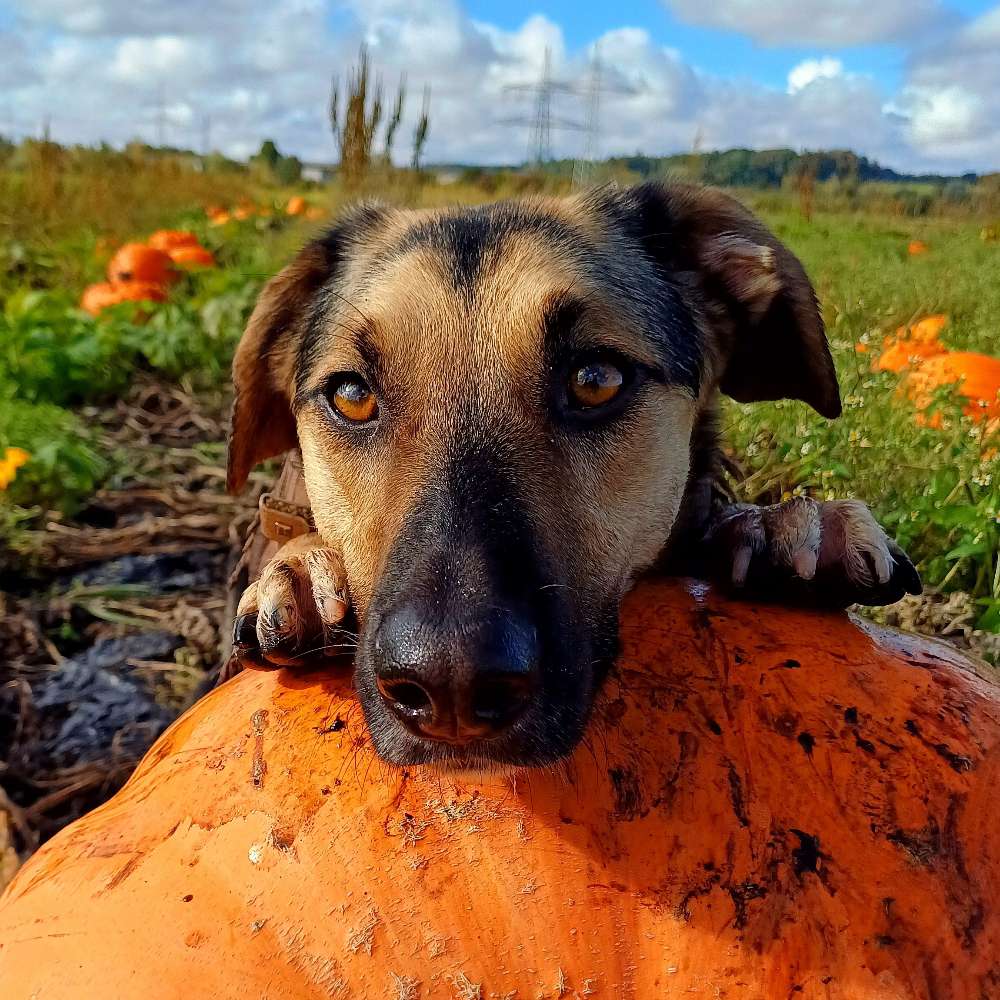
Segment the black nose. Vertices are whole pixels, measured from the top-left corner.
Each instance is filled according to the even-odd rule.
[[[378,688],[387,706],[413,733],[426,738],[456,743],[496,737],[511,726],[524,711],[538,688],[539,654],[536,629],[524,616],[501,609],[490,610],[488,617],[459,622],[437,623],[411,604],[385,615],[374,633],[373,658]]]

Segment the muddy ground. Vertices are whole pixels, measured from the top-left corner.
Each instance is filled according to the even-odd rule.
[[[198,400],[180,389],[142,383],[113,410],[88,413],[120,461],[123,472],[114,488],[102,491],[72,519],[53,518],[27,539],[37,571],[0,574],[0,845],[6,832],[21,858],[70,821],[99,804],[120,787],[151,742],[210,682],[219,662],[229,568],[240,550],[266,476],[259,476],[242,498],[230,498],[224,491],[225,397]]]

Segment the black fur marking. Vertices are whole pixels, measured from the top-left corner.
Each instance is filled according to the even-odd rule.
[[[688,389],[694,397],[699,394],[704,374],[704,343],[702,333],[681,292],[679,276],[684,270],[674,222],[662,190],[656,184],[647,184],[631,189],[604,188],[592,193],[590,206],[635,245],[637,253],[645,258],[646,266],[631,267],[620,288],[641,310],[646,326],[658,341],[664,365],[674,383]]]
[[[585,309],[584,304],[566,294],[555,296],[546,304],[542,319],[542,328],[543,340],[550,355],[556,355],[567,343],[572,341],[573,332],[584,315]]]
[[[454,610],[460,612],[472,594],[481,599],[491,594],[499,601],[537,590],[542,582],[535,538],[525,517],[514,477],[507,470],[502,439],[487,440],[483,428],[489,424],[485,415],[465,411],[456,420],[457,431],[444,456],[442,474],[431,479],[433,485],[408,518],[408,523],[396,540],[384,571],[379,597],[384,599],[425,586],[441,614],[449,614],[449,601],[455,600]],[[433,571],[430,562],[448,563],[449,573]],[[466,399],[462,408],[472,412],[476,403]]]
[[[569,249],[583,242],[584,237],[555,218],[512,203],[500,203],[486,208],[471,209],[460,214],[445,215],[416,226],[405,235],[398,247],[398,253],[404,253],[417,247],[430,247],[450,259],[450,273],[457,291],[471,295],[483,270],[490,258],[499,253],[505,240],[512,236],[523,233],[537,234],[558,246]]]
[[[344,218],[313,242],[312,246],[323,250],[328,263],[327,277],[314,296],[306,314],[304,326],[297,352],[294,370],[294,386],[296,394],[300,393],[322,350],[322,346],[328,335],[330,314],[337,296],[335,286],[351,248],[365,232],[369,231],[385,218],[385,210],[378,205],[361,205],[349,213]]]
[[[713,517],[732,500],[726,493],[718,416],[714,409],[707,409],[700,414],[693,431],[690,447],[690,471],[681,506],[667,545],[658,562],[658,568],[669,575],[705,575],[710,570],[704,559],[705,551],[704,538]]]
[[[589,642],[565,588],[554,586],[544,547],[528,519],[514,472],[516,464],[501,433],[492,433],[487,415],[477,410],[476,400],[468,400],[455,420],[453,436],[444,449],[438,474],[429,476],[426,491],[410,512],[389,553],[369,609],[354,677],[376,749],[384,758],[403,764],[443,760],[471,767],[486,752],[491,763],[544,764],[565,756],[576,746],[593,703],[593,696],[614,650],[597,647],[616,635],[617,609],[587,609],[589,620],[599,624]],[[499,614],[531,623],[540,649],[539,689],[529,709],[509,731],[490,741],[489,750],[432,745],[402,731],[378,696],[374,680],[380,657],[376,641],[380,625],[402,607],[412,607],[433,641],[438,634],[443,657],[450,657],[476,623]]]

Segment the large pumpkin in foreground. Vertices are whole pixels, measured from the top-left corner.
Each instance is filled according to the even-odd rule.
[[[853,1000],[872,998],[988,998],[1000,996],[1000,701],[997,690],[945,645],[879,629],[839,616],[728,602],[696,585],[658,582],[631,596],[623,616],[623,654],[584,745],[565,766],[516,777],[461,780],[419,769],[399,772],[374,759],[348,681],[333,673],[246,672],[199,703],[157,743],[122,793],[46,845],[16,877],[0,908],[0,978],[4,1000],[84,998],[442,998],[673,997]]]

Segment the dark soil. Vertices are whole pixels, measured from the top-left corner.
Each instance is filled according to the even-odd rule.
[[[28,554],[0,577],[0,870],[10,874],[10,844],[22,859],[63,826],[104,801],[122,785],[156,736],[211,683],[220,659],[220,638],[226,611],[228,573],[250,524],[264,477],[238,501],[224,494],[224,399],[199,400],[177,389],[143,384],[113,410],[93,414],[122,463],[116,480],[73,519],[53,517],[27,537]]]

